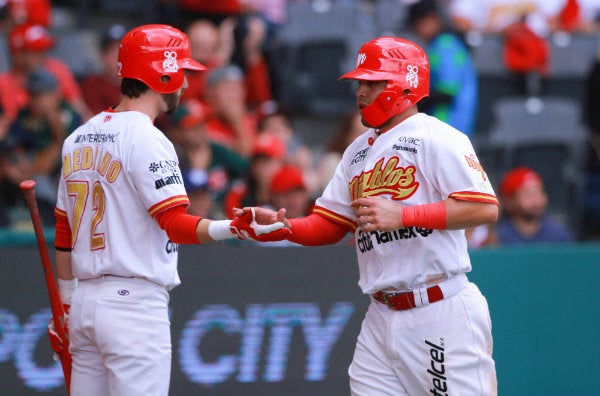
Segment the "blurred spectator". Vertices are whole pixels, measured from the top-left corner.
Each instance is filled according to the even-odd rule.
[[[219,25],[208,19],[199,19],[190,23],[186,30],[190,42],[192,57],[207,67],[209,71],[227,64],[230,60],[233,49],[233,35],[234,23],[233,19],[228,18]],[[202,72],[193,72],[188,74],[188,87],[184,93],[183,99],[205,99],[205,83],[208,72],[204,71]]]
[[[597,0],[556,0],[563,4],[558,14],[550,18],[550,26],[552,31],[579,32],[587,33],[599,31],[600,25],[600,2]]]
[[[18,183],[27,178],[28,174],[28,162],[22,151],[10,146],[8,140],[0,141],[0,228],[21,228],[18,226],[28,220],[27,214],[21,192],[18,187]],[[42,201],[39,201],[39,210],[44,222],[49,219],[45,215],[51,208]]]
[[[270,187],[271,195],[270,207],[278,209],[286,208],[286,216],[297,218],[305,217],[311,213],[315,201],[311,199],[311,195],[306,185],[304,175],[301,169],[293,165],[285,164],[273,176]],[[264,246],[278,247],[293,246],[301,246],[295,243],[284,239],[284,241],[272,242]]]
[[[1,142],[7,137],[9,129],[10,123],[9,119],[8,118],[4,112],[3,108],[0,105],[0,142]]]
[[[212,14],[220,14],[227,15],[241,12],[241,4],[240,0],[222,0],[218,1],[210,0],[179,0],[179,6],[184,10]]]
[[[190,173],[184,173],[183,176],[184,185],[187,193],[190,205],[187,211],[190,214],[202,217],[219,218],[223,218],[222,215],[219,217],[213,217],[214,212],[213,210],[215,206],[213,203],[212,195],[209,189],[208,180],[190,178]]]
[[[359,136],[369,129],[362,124],[362,117],[359,111],[355,111],[343,117],[337,131],[329,143],[325,151],[318,161],[317,168],[317,186],[319,191],[323,191],[326,186],[331,179],[337,166],[341,159],[344,151],[348,145],[354,141]]]
[[[287,5],[295,0],[241,0],[242,6],[246,13],[255,14],[260,16],[265,21],[267,30],[266,34],[267,44],[277,36],[279,27],[287,21]]]
[[[208,71],[206,83],[206,102],[209,108],[207,119],[207,133],[212,140],[232,149],[242,156],[247,157],[251,155],[257,129],[256,118],[253,112],[246,106],[246,94],[243,74],[240,68],[232,64]]]
[[[263,103],[273,98],[271,84],[270,69],[264,53],[264,45],[266,37],[266,27],[264,21],[255,15],[240,14],[228,17],[219,22],[215,22],[207,18],[193,20],[186,29],[192,48],[192,56],[200,62],[206,65],[209,73],[193,73],[188,77],[188,88],[184,94],[184,98],[193,98],[206,99],[205,82],[207,77],[211,70],[230,64],[236,65],[242,72],[246,91],[245,98],[246,103],[250,109],[255,110]]]
[[[8,30],[15,26],[27,24],[38,24],[49,28],[51,21],[51,4],[50,0],[5,0],[0,2],[0,11],[3,16],[3,25],[7,28],[2,30]]]
[[[253,14],[242,14],[237,17],[236,24],[233,34],[234,44],[231,62],[241,68],[244,74],[247,94],[246,101],[251,109],[255,109],[263,103],[273,99],[273,90],[271,84],[271,70],[265,54],[265,47],[267,28],[265,22],[259,15]]]
[[[81,85],[82,94],[87,105],[94,115],[105,110],[111,106],[118,104],[121,98],[121,78],[117,76],[117,61],[119,48],[121,39],[126,32],[126,27],[117,24],[109,27],[104,33],[100,41],[99,51],[101,64],[101,71],[97,74],[88,75],[82,78]]]
[[[523,22],[517,22],[506,28],[504,32],[505,39],[504,43],[503,56],[504,62],[508,70],[512,72],[519,89],[521,93],[532,96],[538,96],[542,93],[543,85],[549,74],[550,50],[550,46],[546,38],[537,35]]]
[[[422,0],[408,7],[408,25],[422,43],[430,62],[430,93],[420,110],[449,124],[467,135],[472,136],[476,117],[478,93],[478,87],[477,74],[469,51],[461,39],[446,27],[437,6],[436,0]]]
[[[285,148],[282,142],[274,136],[270,135],[262,135],[257,140],[254,146],[249,168],[244,178],[235,182],[225,198],[224,208],[225,216],[230,219],[233,215],[233,207],[241,208],[247,206],[261,206],[270,205],[271,197],[270,193],[271,189],[271,182],[274,175],[284,164],[285,156]]]
[[[292,125],[292,122],[288,113],[280,109],[276,109],[260,117],[258,125],[258,136],[265,134],[270,134],[276,137],[282,141],[286,149],[285,159],[286,163],[297,166],[302,170],[307,188],[311,195],[317,192],[317,178],[313,156],[309,147],[303,143],[301,138],[295,131]]]
[[[23,179],[36,179],[36,189],[38,201],[40,205],[40,212],[44,212],[46,222],[53,222],[53,214],[56,197],[56,192],[61,161],[61,149],[64,139],[80,125],[82,120],[79,114],[58,94],[58,82],[55,76],[46,69],[41,68],[33,70],[28,74],[27,83],[27,90],[30,98],[27,106],[19,111],[17,118],[10,126],[9,132],[6,143],[11,150],[10,162],[6,163],[5,173],[15,189]]]
[[[270,186],[272,208],[286,208],[286,216],[293,218],[303,217],[311,213],[314,203],[311,199],[304,177],[303,170],[293,165],[285,164],[273,175]]]
[[[515,23],[523,21],[537,36],[546,37],[551,33],[551,21],[561,10],[563,0],[451,0],[449,7],[449,17],[456,29],[464,33],[474,32],[487,33],[501,33],[509,26]]]
[[[19,110],[25,106],[28,100],[28,94],[26,88],[26,76],[32,69],[44,68],[50,71],[58,79],[60,95],[72,105],[85,120],[92,115],[84,101],[79,85],[66,63],[59,59],[48,55],[48,51],[54,46],[54,39],[43,25],[21,25],[12,29],[9,35],[9,49],[11,56],[11,69],[0,75],[0,98],[2,106],[10,120],[14,120]]]
[[[600,239],[600,51],[598,53],[586,79],[586,88],[583,106],[583,118],[589,129],[589,142],[586,153],[585,170],[584,181],[585,179],[583,210],[583,225],[582,225],[584,237],[588,239]]]
[[[191,188],[199,190],[197,199],[202,202],[208,194],[210,199],[216,202],[210,209],[211,218],[222,217],[221,209],[223,205],[224,196],[231,186],[232,181],[245,175],[248,169],[249,164],[248,160],[230,149],[210,140],[206,133],[206,110],[200,102],[195,100],[189,100],[182,103],[174,114],[170,117],[172,125],[168,130],[169,136],[173,142],[177,151],[184,180]],[[202,205],[203,210],[207,210],[206,205]],[[190,205],[194,207],[194,201]]]
[[[14,199],[9,192],[10,185],[15,185],[10,182],[14,177],[6,173],[11,171],[11,166],[12,149],[9,145],[7,138],[9,127],[9,122],[1,107],[0,108],[0,228],[8,227],[10,225],[9,212],[9,208],[15,204]]]
[[[547,213],[548,198],[541,177],[532,169],[525,167],[517,167],[508,172],[500,183],[500,191],[503,208],[503,213],[495,228],[495,239],[499,245],[531,243],[548,243],[573,242],[575,238],[571,230],[565,225]]]

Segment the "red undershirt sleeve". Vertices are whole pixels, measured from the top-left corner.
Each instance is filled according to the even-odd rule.
[[[68,222],[68,218],[65,212],[56,208],[54,213],[56,221],[55,230],[55,249],[62,251],[71,251],[72,235],[70,227]]]
[[[292,234],[288,240],[306,246],[318,246],[334,244],[340,241],[350,230],[345,226],[330,220],[320,215],[314,213],[306,217],[293,219],[289,220],[291,226]]]
[[[164,230],[171,241],[180,244],[200,244],[196,230],[198,222],[203,218],[188,214],[184,205],[180,205],[168,209],[157,214],[156,219],[160,227]]]

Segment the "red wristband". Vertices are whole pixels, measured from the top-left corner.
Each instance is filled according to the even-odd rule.
[[[402,223],[404,227],[414,226],[423,228],[434,229],[446,229],[446,209],[443,202],[434,203],[412,206],[406,206],[402,207]]]

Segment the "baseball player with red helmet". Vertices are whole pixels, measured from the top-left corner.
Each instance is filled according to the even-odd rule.
[[[429,94],[429,63],[424,51],[412,42],[397,37],[380,37],[364,44],[359,51],[355,69],[340,77],[357,81],[356,97],[363,124],[370,128],[348,146],[332,178],[309,216],[286,220],[284,208],[278,211],[278,219],[293,231],[288,240],[304,245],[323,245],[337,242],[349,231],[354,232],[360,279],[358,283],[363,293],[370,296],[371,302],[363,322],[349,370],[351,393],[358,396],[441,395],[481,396],[497,394],[495,366],[492,356],[491,322],[486,300],[466,275],[471,269],[464,228],[497,221],[499,202],[467,136],[441,121],[418,111],[417,104]],[[259,216],[273,216],[273,211],[255,208]],[[248,213],[249,207],[235,213]]]
[[[235,219],[215,221],[190,215],[185,211],[189,204],[174,147],[153,122],[160,112],[174,112],[187,85],[186,71],[203,71],[205,67],[191,58],[188,38],[179,30],[167,25],[144,25],[128,32],[121,41],[118,60],[118,73],[122,78],[123,99],[119,104],[96,115],[66,138],[62,151],[62,170],[55,213],[57,218],[55,240],[57,275],[62,301],[68,308],[70,352],[73,360],[70,388],[71,395],[168,395],[171,368],[171,344],[168,311],[169,291],[180,283],[177,268],[178,244],[204,243],[233,238],[260,240],[267,235],[272,239],[283,239],[289,232],[281,223],[258,225],[251,212]],[[49,333],[54,349],[62,347],[51,323]]]

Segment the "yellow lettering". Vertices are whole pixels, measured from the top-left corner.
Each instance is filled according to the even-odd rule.
[[[99,164],[97,168],[98,173],[103,176],[104,176],[111,161],[112,157],[109,153],[104,153],[103,157],[101,159]]]
[[[71,156],[68,154],[63,157],[63,161],[62,165],[63,169],[63,178],[65,178],[67,177],[73,172],[72,167],[71,160]]]
[[[73,171],[75,172],[81,169],[81,149],[75,149],[73,153]]]
[[[110,164],[106,178],[108,182],[112,183],[116,180],[119,175],[122,168],[121,163],[117,161],[112,161]]]
[[[91,169],[93,164],[93,153],[91,148],[89,147],[84,147],[83,150],[82,154],[82,158],[81,169],[86,170]]]
[[[384,166],[384,158],[380,159],[374,166],[372,170],[364,172],[352,179],[349,185],[349,190],[352,198],[355,199],[364,196],[390,194],[394,200],[402,200],[414,194],[419,184],[415,179],[414,174],[416,170],[414,166],[410,166],[405,168],[398,166],[399,161],[399,157],[391,157]]]
[[[63,155],[63,177],[66,178],[75,172],[81,170],[95,170],[109,182],[112,183],[116,181],[122,170],[122,164],[118,161],[112,159],[112,155],[97,148],[85,147],[74,149],[70,154]]]

